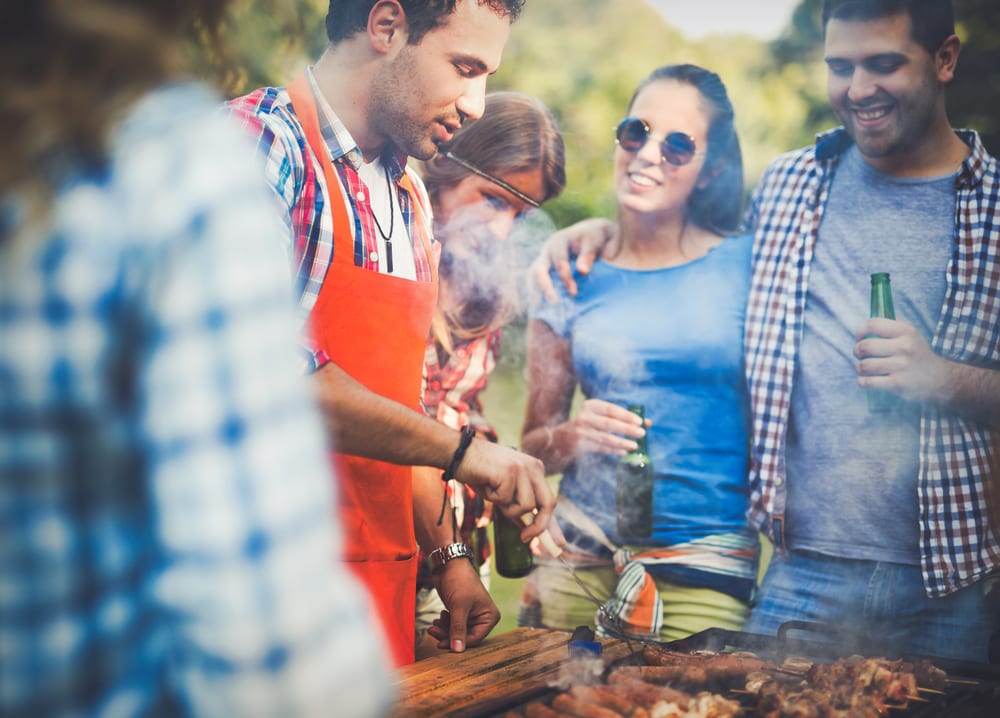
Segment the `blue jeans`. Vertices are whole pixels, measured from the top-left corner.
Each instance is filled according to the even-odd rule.
[[[792,619],[827,623],[847,629],[885,648],[887,654],[914,654],[986,662],[988,641],[1000,625],[1000,586],[988,593],[989,581],[983,581],[941,598],[927,598],[919,566],[834,558],[809,552],[793,551],[789,557],[774,555],[763,580],[758,600],[745,627],[747,632],[774,635],[781,624]]]

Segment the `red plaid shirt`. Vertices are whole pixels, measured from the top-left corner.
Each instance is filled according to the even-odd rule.
[[[255,139],[260,153],[264,157],[266,179],[278,198],[282,217],[286,225],[298,304],[303,325],[316,301],[333,257],[333,217],[329,209],[330,195],[320,162],[309,146],[285,88],[262,88],[227,103],[228,111],[245,126]],[[320,129],[341,184],[341,194],[346,203],[353,228],[355,265],[379,272],[377,258],[378,240],[368,193],[357,171],[363,157],[355,141],[316,88],[311,71],[306,70],[319,114]],[[405,154],[386,151],[383,158],[397,187],[400,207],[413,247],[417,281],[431,282],[433,257],[428,257],[415,229],[414,199],[399,183],[404,173],[409,175],[428,221],[431,217],[431,206],[420,178],[407,168]],[[329,360],[303,332],[302,345],[309,370],[315,371]]]
[[[779,157],[766,171],[750,202],[749,225],[756,228],[752,281],[747,311],[745,341],[753,430],[750,466],[751,520],[781,548],[787,496],[785,450],[792,386],[802,330],[810,263],[836,165],[851,141],[842,129],[820,135],[814,146]],[[922,411],[920,471],[918,479],[922,568],[928,596],[943,596],[976,581],[1000,566],[1000,541],[987,519],[990,443],[990,430],[929,403]],[[955,242],[947,273],[947,288],[940,319],[931,342],[933,350],[949,360],[1000,370],[1000,177],[1000,164],[988,154],[974,131],[957,132],[971,149],[956,178]]]
[[[425,353],[421,404],[425,414],[456,430],[470,423],[480,436],[495,442],[498,438],[495,428],[483,417],[480,395],[497,363],[502,333],[500,328],[487,335],[469,340],[454,340],[454,349],[444,365],[440,364],[439,345],[433,336],[429,338]],[[447,488],[449,498],[458,520],[462,541],[474,548],[476,560],[480,565],[488,559],[491,552],[485,526],[489,518],[485,502],[471,487],[451,479]],[[433,583],[422,554],[419,564],[418,587],[432,587]]]

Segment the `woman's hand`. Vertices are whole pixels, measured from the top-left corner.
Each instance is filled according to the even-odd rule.
[[[637,447],[637,442],[633,439],[645,436],[645,428],[637,415],[613,403],[598,399],[587,399],[583,403],[578,413],[571,419],[555,429],[556,441],[562,441],[560,448],[576,457],[591,452],[622,456]]]

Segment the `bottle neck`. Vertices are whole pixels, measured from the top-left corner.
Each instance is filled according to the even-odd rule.
[[[887,281],[879,281],[872,284],[870,314],[873,317],[895,318],[893,302],[890,285]]]

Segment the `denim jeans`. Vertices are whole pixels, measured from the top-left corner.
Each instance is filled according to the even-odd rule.
[[[765,575],[758,600],[745,627],[748,632],[774,635],[781,624],[790,620],[816,621],[847,629],[885,648],[886,654],[925,655],[986,662],[989,638],[1000,626],[1000,590],[987,591],[992,581],[983,581],[941,598],[927,598],[919,566],[834,558],[809,552],[793,551],[789,557],[774,555]]]

